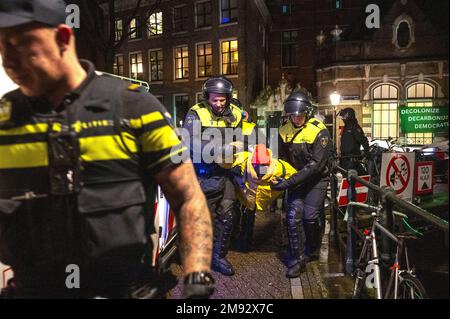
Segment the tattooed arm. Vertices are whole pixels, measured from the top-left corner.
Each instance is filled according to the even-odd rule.
[[[194,272],[205,271],[210,271],[212,248],[212,228],[211,219],[204,194],[201,190],[191,163],[186,163],[163,170],[155,175],[156,182],[160,185],[163,192],[176,215],[178,229],[180,236],[179,246],[182,263],[184,271],[184,275]]]

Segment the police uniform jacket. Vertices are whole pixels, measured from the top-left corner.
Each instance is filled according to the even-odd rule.
[[[215,115],[207,102],[203,101],[191,107],[186,116],[183,127],[189,132],[190,155],[194,164],[195,170],[200,182],[201,187],[205,194],[217,192],[222,192],[227,174],[214,160],[219,153],[225,152],[226,135],[232,140],[236,140],[230,135],[231,129],[242,129],[242,112],[237,106],[230,104],[223,114],[219,116]],[[205,156],[209,157],[206,160]]]
[[[282,158],[289,162],[298,172],[291,178],[295,179],[295,184],[306,183],[315,183],[322,179],[328,178],[328,165],[332,152],[332,148],[330,135],[325,125],[319,120],[315,118],[310,118],[302,127],[296,128],[289,120],[279,128],[279,136],[280,154]]]
[[[153,212],[144,210],[147,187],[152,181],[151,175],[175,164],[171,159],[186,150],[175,133],[169,114],[156,98],[149,94],[139,91],[136,86],[107,75],[97,76],[91,62],[80,60],[87,73],[87,77],[79,87],[66,95],[63,103],[55,109],[44,101],[26,97],[18,90],[6,94],[0,102],[0,261],[20,268],[21,264],[38,263],[40,259],[56,258],[59,253],[67,253],[64,238],[72,231],[76,236],[76,245],[81,251],[83,256],[94,257],[120,251],[141,256],[147,240],[147,216]],[[28,201],[19,200],[26,193],[49,194],[49,161],[47,140],[49,132],[61,130],[70,127],[79,137],[82,189],[76,196],[76,218],[79,228],[66,225],[70,219],[63,199],[50,197]],[[118,120],[120,129],[115,126]]]

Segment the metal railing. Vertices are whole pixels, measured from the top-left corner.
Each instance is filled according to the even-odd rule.
[[[356,191],[355,186],[358,182],[379,195],[381,207],[381,225],[387,230],[393,233],[394,229],[394,218],[393,209],[394,205],[411,213],[432,224],[445,232],[447,237],[449,228],[448,222],[415,205],[396,196],[394,190],[386,186],[381,187],[367,181],[359,177],[356,170],[346,170],[336,165],[331,173],[331,181],[330,185],[331,189],[331,219],[330,240],[339,245],[345,247],[345,270],[347,274],[353,274],[356,254],[356,236],[364,238],[358,227],[358,221],[356,217],[355,210],[357,205],[348,205],[345,214],[339,207],[337,202],[338,186],[336,173],[340,172],[343,176],[348,178],[349,186],[347,192],[348,202],[356,202]],[[387,261],[391,259],[393,255],[392,241],[385,234],[381,234],[381,259]],[[346,242],[345,244],[338,231],[338,215],[347,216]]]

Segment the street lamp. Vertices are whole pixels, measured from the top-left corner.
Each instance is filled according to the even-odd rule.
[[[337,91],[335,91],[331,94],[330,95],[330,100],[333,107],[333,140],[335,147],[336,145],[336,113],[338,105],[340,104],[341,96]]]

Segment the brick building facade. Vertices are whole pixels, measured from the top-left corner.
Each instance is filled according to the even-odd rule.
[[[155,1],[143,1],[136,17],[130,24],[137,31],[130,34],[116,54],[114,72],[116,74],[148,81],[150,85],[150,91],[160,99],[174,116],[177,124],[180,125],[189,107],[201,99],[202,83],[210,76],[225,75],[234,83],[235,96],[246,106],[267,83],[267,36],[270,17],[264,1],[256,0],[247,1],[227,0],[163,0],[155,7]],[[126,32],[125,23],[132,13],[137,1],[117,0],[116,5],[116,31]]]

